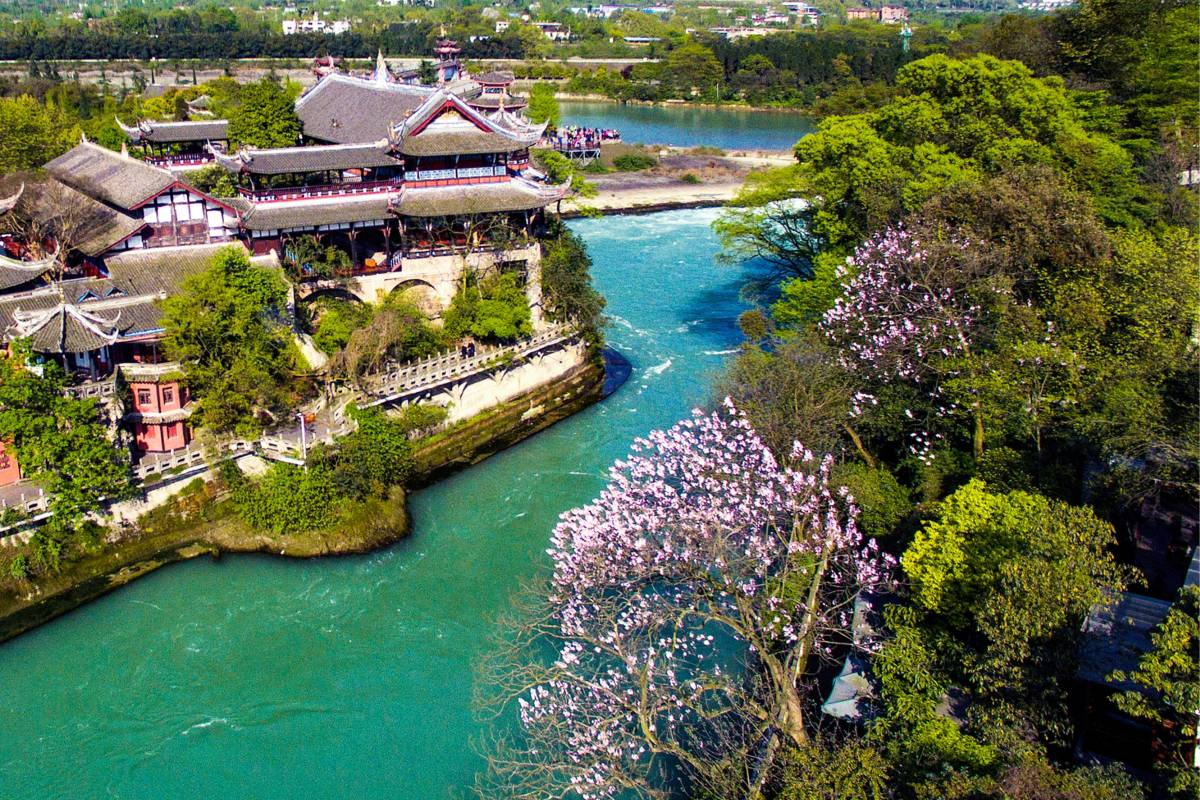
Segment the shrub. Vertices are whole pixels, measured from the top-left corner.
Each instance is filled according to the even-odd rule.
[[[693,173],[689,172],[684,174],[681,178],[682,182],[692,185],[702,183],[699,177]]]
[[[628,153],[617,156],[613,161],[614,167],[620,171],[638,171],[652,168],[658,164],[657,159],[652,156],[642,153]]]
[[[913,505],[910,493],[885,467],[872,468],[860,463],[838,465],[834,473],[835,481],[845,484],[860,507],[859,526],[868,537],[880,538],[893,533],[896,529],[912,512]]]

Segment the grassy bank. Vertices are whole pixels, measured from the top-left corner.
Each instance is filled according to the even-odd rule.
[[[408,534],[411,525],[406,509],[406,487],[394,486],[386,499],[372,499],[343,508],[336,523],[326,528],[283,535],[253,529],[240,519],[228,494],[215,482],[186,491],[173,504],[159,508],[140,519],[136,534],[98,547],[63,565],[59,571],[38,580],[0,588],[0,641],[10,639],[166,565],[206,554],[215,557],[229,553],[260,553],[299,558],[366,553],[394,543]],[[604,367],[597,361],[582,365],[550,384],[536,389],[418,443],[414,453],[416,468],[410,487],[423,486],[473,464],[540,431],[599,400],[604,380]]]

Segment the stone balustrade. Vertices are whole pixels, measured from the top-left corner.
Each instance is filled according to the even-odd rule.
[[[474,356],[463,356],[460,351],[449,351],[439,356],[407,364],[367,378],[363,389],[373,399],[367,406],[385,403],[435,387],[449,381],[485,371],[499,365],[506,359],[518,359],[577,337],[579,332],[570,325],[556,325],[510,345],[477,347]]]

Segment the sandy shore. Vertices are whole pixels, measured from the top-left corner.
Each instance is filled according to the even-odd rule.
[[[583,215],[588,209],[608,214],[621,213],[643,213],[662,210],[721,206],[733,198],[741,187],[741,182],[734,182],[698,185],[685,183],[677,179],[663,179],[661,183],[626,187],[618,186],[598,191],[595,197],[563,201],[562,216],[569,218]]]
[[[566,217],[580,216],[587,209],[608,213],[641,213],[660,210],[717,206],[725,204],[736,196],[747,176],[754,172],[795,163],[788,151],[738,151],[715,155],[696,154],[693,150],[678,148],[662,148],[655,151],[660,163],[651,169],[637,172],[618,172],[588,176],[588,181],[598,189],[595,197],[565,200],[562,210]]]

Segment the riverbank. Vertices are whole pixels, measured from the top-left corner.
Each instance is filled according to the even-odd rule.
[[[735,198],[751,173],[796,163],[788,151],[752,150],[720,151],[716,154],[698,152],[696,148],[662,147],[642,149],[658,158],[658,165],[643,171],[587,175],[587,179],[596,189],[596,196],[587,198],[572,198],[563,202],[562,215],[566,218],[576,218],[595,211],[604,214],[631,213],[650,213],[658,211],[722,206]]]
[[[139,533],[108,545],[68,564],[26,592],[0,590],[0,642],[8,640],[169,564],[207,555],[258,553],[294,558],[360,554],[386,547],[404,538],[412,528],[406,501],[406,488],[420,488],[480,461],[535,434],[600,400],[605,387],[605,369],[598,359],[584,363],[554,381],[534,389],[420,442],[414,452],[415,476],[406,487],[393,487],[388,497],[364,502],[331,528],[281,536],[249,528],[236,514],[231,501],[214,483],[201,483],[180,495],[177,503],[154,511],[139,520]]]

